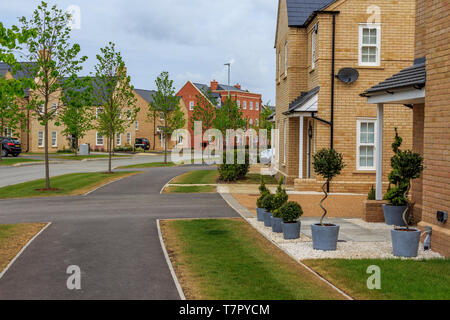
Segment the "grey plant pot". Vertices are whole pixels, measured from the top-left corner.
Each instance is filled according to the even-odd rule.
[[[407,206],[395,206],[387,204],[383,204],[382,206],[386,224],[388,225],[399,226],[406,226],[403,220],[402,215]],[[409,212],[407,215],[407,219],[409,219]]]
[[[312,233],[313,247],[315,250],[330,251],[335,251],[337,248],[337,243],[339,234],[340,226],[338,225],[326,226],[322,226],[319,224],[312,224],[311,227]]]
[[[272,222],[273,214],[270,212],[266,211],[264,215],[264,226],[266,227],[270,227],[272,226]]]
[[[258,208],[256,209],[257,211],[257,221],[262,222],[264,221],[264,218],[266,210],[262,208]]]
[[[300,237],[301,222],[297,221],[299,222],[292,223],[288,223],[282,222],[282,228],[284,239],[288,240],[299,239]]]
[[[391,233],[392,243],[394,256],[401,257],[417,257],[419,245],[420,241],[421,231],[417,229],[409,229],[412,231],[401,231],[393,229],[392,228]]]
[[[272,220],[272,231],[275,233],[281,233],[283,232],[282,227],[282,219],[280,218],[273,217]]]

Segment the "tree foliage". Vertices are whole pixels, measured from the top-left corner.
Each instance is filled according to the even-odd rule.
[[[237,103],[229,97],[225,100],[223,105],[216,111],[216,116],[213,122],[215,128],[222,132],[223,136],[226,136],[226,130],[231,129],[237,130],[238,129],[246,129],[247,125],[247,120],[244,116],[242,110],[238,107]]]
[[[94,68],[95,72],[93,79],[93,84],[92,88],[93,94],[93,104],[98,107],[97,112],[97,123],[96,128],[98,132],[108,138],[109,160],[109,172],[112,172],[111,161],[115,135],[124,133],[127,128],[134,123],[139,109],[136,105],[136,100],[130,78],[127,74],[125,65],[120,52],[116,51],[114,43],[110,42],[106,47],[100,49],[100,54],[97,54],[97,63]]]
[[[214,99],[210,90],[203,93],[205,94],[200,94],[196,95],[197,104],[194,108],[193,113],[191,119],[191,127],[194,131],[194,124],[197,120],[202,122],[202,132],[205,132],[213,127],[214,123],[214,120],[216,116],[217,106],[213,104]]]

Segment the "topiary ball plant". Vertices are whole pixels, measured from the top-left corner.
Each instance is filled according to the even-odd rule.
[[[343,160],[343,155],[339,153],[333,149],[328,149],[324,148],[317,153],[313,156],[313,167],[316,174],[322,176],[326,181],[322,187],[325,197],[321,200],[319,205],[323,209],[324,213],[319,223],[323,226],[323,221],[328,211],[323,207],[323,202],[328,198],[328,194],[325,188],[332,180],[335,176],[339,175],[344,168],[345,168],[345,164]]]
[[[263,208],[263,203],[262,201],[264,197],[270,193],[269,189],[267,188],[265,184],[264,177],[265,176],[261,175],[261,183],[259,187],[260,195],[257,200],[257,207],[259,208]]]
[[[285,223],[293,223],[297,222],[299,218],[303,215],[303,211],[301,207],[297,202],[291,202],[288,202],[282,206],[279,210],[279,214],[280,218],[282,218]]]
[[[273,208],[274,195],[273,195],[269,193],[262,198],[260,205],[261,203],[261,208],[264,208],[266,211],[271,212],[272,212]]]

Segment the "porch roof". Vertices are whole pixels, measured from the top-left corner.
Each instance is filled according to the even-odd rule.
[[[318,94],[320,90],[319,86],[307,92],[302,92],[300,96],[293,101],[289,106],[289,110],[283,114],[287,115],[298,113],[303,113],[301,112],[309,113],[318,112]]]

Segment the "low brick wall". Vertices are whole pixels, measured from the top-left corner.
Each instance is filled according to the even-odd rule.
[[[382,207],[383,204],[387,204],[387,201],[368,200],[364,200],[363,203],[363,212],[362,219],[367,222],[385,222],[385,220]]]

